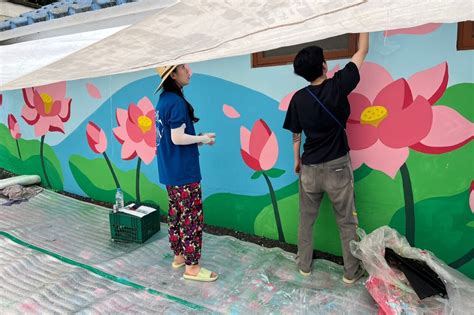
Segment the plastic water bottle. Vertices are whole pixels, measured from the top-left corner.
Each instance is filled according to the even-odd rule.
[[[122,188],[117,188],[117,190],[115,198],[116,198],[115,203],[117,210],[123,209],[124,207],[124,198],[123,193],[121,189]]]

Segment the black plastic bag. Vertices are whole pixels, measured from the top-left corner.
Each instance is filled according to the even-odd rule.
[[[418,260],[402,257],[397,254],[390,248],[385,248],[385,259],[390,266],[398,269],[403,272],[415,292],[421,300],[435,295],[439,295],[443,297],[447,297],[447,293],[445,285],[439,277],[425,262]]]

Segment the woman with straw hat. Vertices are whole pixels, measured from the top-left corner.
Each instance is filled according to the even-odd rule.
[[[215,135],[211,134],[196,135],[194,124],[200,120],[195,116],[193,107],[184,97],[182,88],[190,83],[190,69],[185,65],[159,67],[157,71],[162,80],[155,93],[163,87],[156,109],[158,170],[160,182],[166,186],[169,198],[168,228],[170,244],[175,256],[172,265],[175,270],[185,266],[184,279],[208,282],[217,280],[218,275],[200,266],[199,261],[201,255],[203,220],[202,197],[198,145],[203,144],[213,145],[215,141]]]

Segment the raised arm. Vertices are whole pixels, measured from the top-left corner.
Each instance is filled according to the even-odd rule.
[[[353,56],[351,61],[356,65],[358,69],[360,69],[368,53],[369,47],[369,33],[360,33],[359,38],[358,45],[358,49],[354,55]]]

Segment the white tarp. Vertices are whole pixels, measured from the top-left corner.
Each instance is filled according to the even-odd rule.
[[[116,27],[116,28],[100,30],[70,35],[41,39],[33,41],[22,42],[14,45],[0,46],[0,56],[1,60],[0,71],[0,87],[7,83],[59,60],[69,55],[93,44],[125,28],[126,27]]]
[[[0,90],[6,90],[45,84],[62,80],[70,80],[130,72],[162,65],[201,61],[239,55],[312,41],[347,33],[379,31],[414,26],[432,22],[448,23],[474,19],[474,0],[333,0],[182,0],[177,3],[136,24],[117,32],[82,49],[57,59],[51,58],[52,63],[41,61],[42,56],[37,56],[37,61],[41,66],[30,73],[17,75],[10,72],[25,59],[21,57],[25,48],[16,50],[18,57],[17,61],[9,60],[8,73],[3,74],[3,64],[2,69]],[[32,41],[23,44],[32,46],[25,51],[34,51],[36,43]],[[6,48],[0,46],[0,57],[3,63]],[[17,44],[7,48],[11,51]]]

